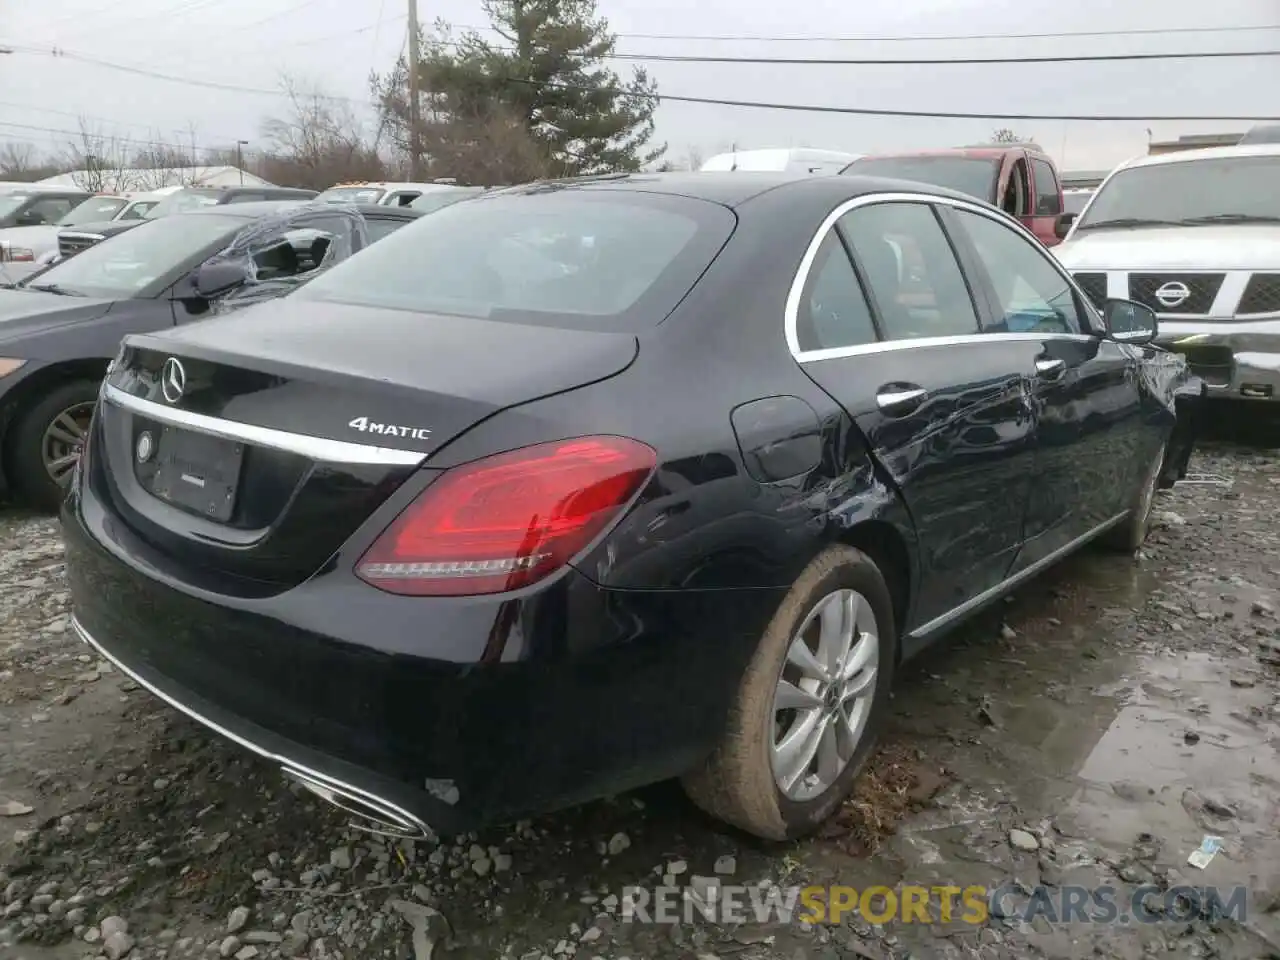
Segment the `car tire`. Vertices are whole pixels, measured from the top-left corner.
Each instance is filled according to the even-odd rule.
[[[63,499],[74,468],[69,468],[61,475],[64,482],[60,484],[50,472],[49,460],[62,451],[64,456],[71,456],[75,448],[74,433],[60,429],[58,424],[79,423],[86,429],[99,391],[100,382],[92,380],[75,380],[61,383],[37,397],[18,412],[10,431],[6,454],[7,473],[15,492],[24,504],[41,510],[56,511]]]
[[[1155,495],[1159,485],[1169,445],[1165,442],[1161,444],[1144,473],[1141,481],[1133,496],[1126,519],[1104,536],[1104,545],[1118,553],[1134,554],[1145,543],[1151,527],[1151,515],[1154,507]]]
[[[887,712],[896,650],[895,621],[890,593],[882,572],[868,555],[847,545],[825,549],[804,570],[776,611],[743,675],[720,742],[703,765],[683,776],[683,785],[693,803],[712,816],[765,840],[790,840],[813,832],[841,806],[872,750]],[[814,634],[822,625],[822,611],[850,596],[855,607],[844,691],[861,686],[865,693],[839,707],[840,694],[800,671],[796,663],[805,657],[792,645],[803,642],[811,653],[823,652]],[[800,723],[813,715],[815,698],[825,705],[820,709],[836,739],[824,740],[818,754],[828,758],[827,771],[840,770],[835,776],[822,776],[818,759],[809,767],[782,760],[791,735],[800,733]],[[807,698],[805,710],[776,708],[779,696]],[[796,769],[814,770],[786,787],[785,782]],[[848,622],[848,607],[841,605],[842,621]],[[849,735],[860,725],[860,735]]]

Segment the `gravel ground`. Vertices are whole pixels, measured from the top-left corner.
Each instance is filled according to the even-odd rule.
[[[1219,442],[1198,453],[1191,469],[1230,478],[1230,485],[1184,485],[1160,496],[1157,531],[1134,560],[1089,550],[1061,565],[909,667],[900,680],[891,732],[853,800],[821,838],[785,847],[762,846],[707,822],[669,784],[440,846],[389,842],[345,829],[342,818],[286,784],[278,773],[175,713],[88,653],[72,636],[56,521],[0,512],[0,957],[36,960],[107,957],[364,958],[390,957],[661,958],[1149,957],[1280,958],[1280,626],[1274,607],[1280,558],[1280,457],[1259,447]],[[701,889],[720,883],[783,884],[1018,886],[1015,908],[1038,886],[1244,885],[1251,891],[1243,920],[1192,910],[1154,925],[1062,923],[994,915],[982,924],[847,921],[839,925],[624,922],[618,906],[624,887],[660,885],[664,879]],[[1204,871],[1186,863],[1206,833],[1224,838],[1224,848]]]

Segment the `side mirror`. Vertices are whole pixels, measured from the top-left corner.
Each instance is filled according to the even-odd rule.
[[[1055,234],[1058,239],[1064,239],[1075,221],[1077,214],[1072,212],[1065,212],[1058,215],[1055,224]]]
[[[1127,300],[1112,299],[1106,301],[1103,308],[1103,314],[1110,337],[1119,342],[1135,344],[1143,344],[1152,342],[1158,333],[1158,321],[1156,312],[1145,305]]]
[[[204,264],[195,271],[193,278],[194,293],[205,299],[212,299],[229,292],[247,282],[249,274],[242,265],[226,261]]]

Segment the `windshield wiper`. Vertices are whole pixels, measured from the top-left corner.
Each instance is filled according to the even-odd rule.
[[[28,284],[22,288],[64,296],[76,296],[78,295],[66,290],[55,284],[40,285],[36,284]]]
[[[1076,229],[1081,230],[1100,228],[1118,228],[1160,226],[1179,226],[1188,221],[1173,221],[1157,219],[1135,218],[1118,218],[1116,219],[1093,221],[1081,224]]]
[[[1217,214],[1187,218],[1180,222],[1187,224],[1238,223],[1280,223],[1280,216],[1261,215],[1242,213],[1221,213]]]

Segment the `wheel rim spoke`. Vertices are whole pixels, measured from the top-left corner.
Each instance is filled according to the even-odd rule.
[[[873,667],[869,667],[859,672],[845,681],[841,693],[841,702],[845,703],[865,696],[874,690],[878,671]]]
[[[807,677],[826,682],[830,676],[829,672],[809,648],[801,634],[792,643],[788,652],[788,662],[797,668]]]
[[[823,705],[822,699],[815,694],[803,689],[784,679],[779,681],[776,693],[774,706],[775,712],[783,710],[820,710]]]
[[[840,724],[833,718],[826,722],[818,747],[816,770],[817,779],[821,788],[829,787],[840,775],[848,761],[849,755],[843,752],[838,728]]]
[[[64,476],[70,473],[79,459],[79,453],[70,453],[51,461],[47,466],[49,471],[54,478],[59,480]]]
[[[801,715],[777,746],[775,753],[775,772],[784,791],[792,791],[811,765],[816,754],[827,725],[827,719],[820,710],[813,710]]]
[[[820,608],[819,623],[818,659],[831,674],[838,671],[850,648],[856,621],[856,595],[851,591],[841,591],[827,598]]]

